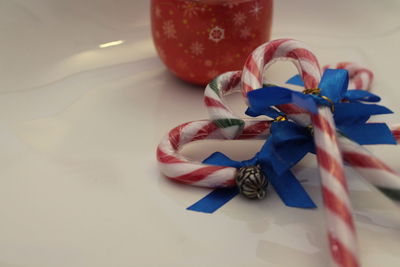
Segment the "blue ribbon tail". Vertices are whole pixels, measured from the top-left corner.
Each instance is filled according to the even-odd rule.
[[[229,188],[220,188],[216,189],[206,196],[191,206],[186,209],[188,210],[206,213],[213,213],[224,205],[237,195],[239,191],[236,186]],[[218,152],[215,152],[202,162],[209,165],[223,166],[228,166],[238,168],[244,167],[244,163],[237,161],[231,159],[222,153]],[[248,161],[250,163],[256,160],[255,158]]]
[[[374,94],[364,90],[348,90],[346,94],[345,95],[345,99],[350,101],[351,102],[357,101],[372,102],[377,102],[381,101],[381,98],[378,96]]]
[[[396,145],[397,142],[388,126],[384,123],[366,123],[368,124],[356,125],[357,126],[352,125],[348,125],[340,126],[339,129],[345,136],[361,145],[366,145],[387,144]]]
[[[391,110],[383,106],[374,104],[350,103],[336,103],[335,106],[334,118],[337,125],[351,125],[355,127],[354,125],[366,122],[371,116],[376,115],[381,115],[394,113]]]
[[[239,194],[239,191],[237,187],[234,187],[230,188],[220,188],[216,189],[206,196],[191,206],[186,209],[189,210],[199,212],[208,213],[210,214],[214,212],[220,208],[228,202],[237,195]]]
[[[286,82],[288,84],[300,86],[304,87],[304,83],[300,75],[295,75]]]
[[[268,175],[269,180],[277,193],[286,206],[299,208],[303,208],[308,209],[317,207],[315,203],[314,203],[300,183],[290,171],[288,171],[282,175],[279,176],[269,168],[264,168],[263,166],[263,171]]]

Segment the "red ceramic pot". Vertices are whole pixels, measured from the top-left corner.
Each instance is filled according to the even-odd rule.
[[[162,60],[171,72],[182,79],[195,84],[204,85],[221,73],[236,70],[241,70],[247,57],[255,48],[269,40],[270,36],[272,17],[272,0],[152,0],[151,12],[152,18],[152,30],[154,42],[159,55]]]

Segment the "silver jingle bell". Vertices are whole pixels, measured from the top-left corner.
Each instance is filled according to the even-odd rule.
[[[235,180],[241,194],[251,199],[263,199],[266,194],[266,190],[268,186],[268,182],[264,174],[258,166],[249,166],[240,168],[236,176]]]

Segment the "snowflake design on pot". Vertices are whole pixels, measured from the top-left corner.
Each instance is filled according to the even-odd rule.
[[[209,37],[210,40],[215,42],[216,43],[220,42],[221,40],[225,39],[225,30],[222,28],[218,26],[216,26],[210,30]]]
[[[259,18],[259,14],[262,10],[263,8],[260,4],[259,2],[256,2],[252,7],[250,11],[251,14],[252,12],[255,16],[257,20]]]
[[[251,35],[251,29],[247,26],[246,26],[240,30],[240,38],[245,39],[249,38]]]
[[[190,17],[197,16],[197,12],[199,8],[198,8],[196,3],[192,2],[187,2],[182,6],[183,10],[183,15],[186,17]]]
[[[190,49],[191,53],[197,56],[201,55],[202,53],[203,55],[204,48],[203,44],[197,41],[193,43],[192,43],[190,47]]]
[[[240,11],[235,14],[234,13],[233,21],[235,25],[239,26],[244,24],[247,18],[247,16],[243,13]]]
[[[163,28],[164,34],[167,38],[171,39],[173,38],[177,38],[176,33],[175,25],[174,24],[172,20],[167,20],[169,21],[165,21],[162,28]]]

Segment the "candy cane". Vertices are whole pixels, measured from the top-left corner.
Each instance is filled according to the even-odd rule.
[[[342,155],[346,163],[355,168],[356,171],[369,182],[385,193],[392,190],[400,190],[400,180],[397,173],[380,160],[370,153],[364,148],[342,136],[339,136],[339,144],[342,151]],[[212,102],[219,104],[217,108],[215,104],[208,105],[211,101],[205,100],[206,105],[211,118],[216,121],[225,121],[225,128],[221,128],[221,133],[230,140],[229,136],[235,136],[241,133],[241,129],[237,127],[230,128],[228,122],[234,121],[234,126],[238,124],[235,120],[240,120],[238,116],[234,114],[224,100],[223,97],[240,91],[240,88],[236,86],[237,76],[238,72],[233,72],[220,75],[224,77],[217,77],[214,83],[207,86],[205,93],[205,97],[213,98]],[[400,125],[395,125],[390,127],[393,134],[397,141],[400,142]],[[394,200],[400,201],[399,197],[396,197],[392,194],[387,195]],[[365,84],[367,88],[370,87],[372,80]],[[235,86],[229,86],[223,87],[227,84],[235,84]],[[363,68],[361,69],[371,73],[371,71]],[[343,66],[340,62],[337,66]],[[364,90],[364,86],[360,89]],[[229,83],[229,77],[231,80]],[[357,155],[361,153],[363,155]]]
[[[179,150],[186,144],[194,141],[211,139],[222,140],[227,140],[224,136],[222,132],[214,122],[208,121],[195,121],[180,125],[169,132],[162,140],[157,149],[157,157],[160,169],[162,173],[172,180],[196,186],[213,188],[220,187],[229,187],[235,185],[236,168],[210,165],[192,161],[179,154]],[[269,136],[270,121],[266,121],[246,120],[241,134],[235,138],[235,140],[258,139],[265,139]]]
[[[339,136],[339,143],[342,151],[342,155],[347,163],[351,165],[364,177],[371,183],[377,187],[386,194],[393,199],[398,199],[398,194],[391,194],[400,188],[400,180],[397,174],[380,160],[375,157],[365,149],[357,144],[341,136]],[[207,87],[205,95],[211,95],[215,102],[219,103],[219,108],[224,112],[219,112],[216,109],[208,108],[211,118],[216,120],[221,119],[227,119],[234,118],[235,120],[239,117],[232,113],[226,112],[229,108],[224,102],[222,97],[238,91],[238,87],[224,87],[223,84],[237,84],[237,75],[229,74],[225,74],[221,77],[217,78],[215,83]],[[349,70],[350,80],[350,88],[355,88],[364,90],[368,90],[371,86],[373,80],[373,76],[372,72],[353,63],[339,63],[333,67]],[[400,141],[400,125],[391,127],[394,135]],[[240,129],[236,128],[238,132],[234,134],[240,134]],[[306,125],[308,120],[302,124]],[[228,135],[233,135],[230,131]],[[332,66],[328,66],[323,69],[325,69]],[[231,76],[231,81],[228,80]]]
[[[339,143],[344,161],[350,165],[363,177],[387,196],[393,200],[400,201],[400,174],[395,171],[363,147],[343,136],[339,136]],[[341,62],[335,65],[328,65],[324,67],[324,70],[328,68],[348,69],[350,80],[349,88],[351,88],[370,91],[374,76],[372,71],[362,67],[357,64],[348,62]],[[398,143],[400,143],[400,125],[395,126],[391,126],[392,132]]]
[[[342,155],[345,162],[351,166],[365,179],[380,190],[387,196],[393,200],[400,201],[400,179],[399,174],[394,171],[382,161],[377,158],[361,146],[342,136],[339,136],[339,143],[342,151]],[[221,129],[224,136],[230,138],[241,133],[241,128],[236,126],[245,123],[237,121],[241,119],[237,115],[233,114],[230,108],[226,104],[223,97],[241,91],[237,84],[238,76],[242,72],[229,72],[218,77],[205,89],[205,98],[209,98],[213,101],[204,100],[211,118],[215,121],[219,121],[224,122],[224,128]],[[347,69],[350,73],[350,86],[356,84],[355,79],[360,79],[360,75],[367,74],[368,80],[363,79],[364,82],[357,88],[361,90],[369,90],[373,81],[373,75],[371,71],[356,64],[344,62],[346,63],[339,63],[332,67]],[[394,136],[400,143],[400,125],[391,127]],[[307,125],[309,118],[301,124]],[[233,122],[232,127],[228,127],[230,122]],[[333,66],[326,66],[325,69]],[[309,115],[305,114],[304,119]]]
[[[398,174],[389,167],[383,162],[375,157],[367,150],[356,143],[344,137],[339,144],[344,160],[351,165],[353,169],[357,171],[361,176],[368,177],[370,182],[387,196],[395,200],[400,200],[400,191],[398,190],[399,178]],[[374,168],[369,167],[374,165]]]
[[[230,108],[226,104],[223,99],[223,97],[233,93],[241,91],[240,85],[242,73],[242,71],[237,71],[233,72],[228,72],[220,75],[216,78],[209,84],[207,86],[205,91],[204,102],[211,118],[221,130],[223,135],[228,139],[232,139],[238,135],[243,129],[244,121],[234,114]]]
[[[323,68],[325,70],[329,68],[334,69],[344,69],[348,71],[350,80],[349,87],[350,88],[356,89],[365,90],[369,91],[371,87],[374,77],[373,72],[370,70],[362,67],[355,63],[347,62],[341,62],[334,65],[328,65]]]
[[[314,127],[314,136],[321,179],[322,193],[325,206],[326,223],[328,227],[328,235],[332,259],[338,266],[347,267],[352,267],[359,266],[355,228],[351,212],[351,208],[341,155],[339,149],[336,134],[336,127],[329,107],[323,106],[318,107],[318,114],[310,116]],[[244,97],[252,90],[261,88],[263,84],[263,77],[264,69],[268,67],[273,62],[280,59],[288,59],[294,61],[303,79],[306,89],[313,89],[318,87],[321,77],[319,64],[315,57],[304,45],[297,41],[289,39],[281,39],[263,45],[256,49],[250,56],[246,62],[242,77],[242,89]],[[300,110],[291,110],[292,114],[305,113]]]

